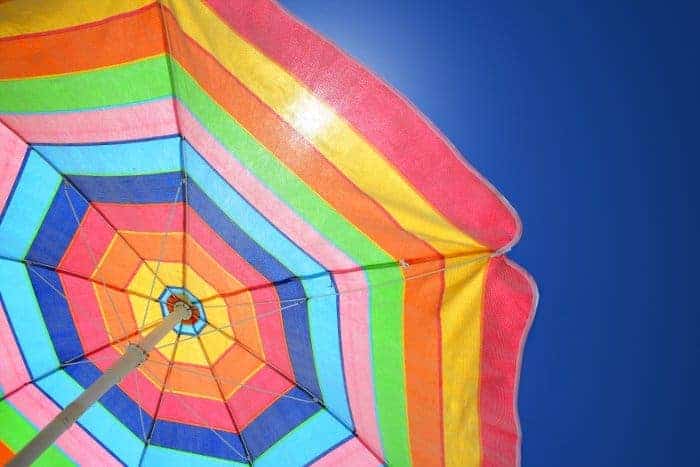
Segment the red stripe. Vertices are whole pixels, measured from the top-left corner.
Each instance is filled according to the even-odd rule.
[[[514,466],[519,464],[520,438],[520,430],[515,406],[522,350],[528,328],[534,315],[537,293],[534,282],[524,271],[504,257],[497,257],[490,262],[487,273],[484,294],[479,404],[480,429],[482,449],[482,467]]]
[[[382,81],[270,0],[206,0],[212,9],[239,34],[273,60],[277,62],[349,122],[373,145],[446,217],[477,240],[496,250],[514,241],[520,234],[520,224],[515,213],[496,191],[472,168],[463,159],[443,136],[410,104]]]

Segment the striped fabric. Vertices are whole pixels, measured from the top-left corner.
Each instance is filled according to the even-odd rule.
[[[519,463],[519,429],[514,401],[523,341],[536,303],[536,289],[528,275],[502,255],[520,236],[520,223],[511,207],[410,104],[377,78],[269,0],[13,0],[0,2],[0,458],[7,459],[125,352],[127,344],[148,332],[182,300],[189,302],[196,313],[169,333],[141,366],[110,391],[39,459],[46,465],[169,465],[342,466],[387,465],[507,466]]]

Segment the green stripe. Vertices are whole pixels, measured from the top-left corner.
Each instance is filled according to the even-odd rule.
[[[253,174],[310,225],[361,266],[395,261],[354,225],[347,220],[257,141],[201,89],[178,63],[172,62],[172,69],[177,86],[178,96],[203,126]],[[171,94],[166,58],[160,56],[112,68],[56,77],[0,82],[0,112],[34,112],[58,110],[83,109],[122,105],[165,96]],[[400,271],[396,268],[366,270],[365,274],[370,285],[369,300],[374,383],[380,431],[387,461],[401,465],[410,464],[403,344],[403,324],[402,320],[404,288]],[[371,286],[393,280],[396,284],[373,290]]]
[[[7,401],[3,401],[0,405],[0,439],[15,453],[23,447],[37,434],[38,430],[12,407]],[[44,452],[32,465],[37,466],[72,466],[76,465],[66,454],[54,445]]]
[[[0,80],[0,111],[18,113],[45,112],[105,107],[149,100],[171,95],[171,88],[165,56],[156,56],[126,65],[73,74],[20,80]]]

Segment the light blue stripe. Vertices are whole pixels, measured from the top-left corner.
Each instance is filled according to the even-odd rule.
[[[255,467],[269,467],[305,465],[352,434],[325,410],[321,410],[271,447],[261,456],[256,459]]]
[[[115,144],[81,145],[36,145],[37,150],[43,155],[64,174],[77,175],[99,175],[122,176],[152,174],[180,171],[180,137],[175,137]]]
[[[255,210],[195,152],[187,142],[182,146],[188,175],[222,211],[263,248],[271,254],[296,276],[301,277],[321,274],[317,277],[301,280],[307,296],[322,296],[335,292],[329,276],[324,269],[275,228],[261,215]],[[340,345],[339,327],[335,296],[332,295],[309,301],[310,327],[315,366],[320,387],[325,405],[348,426],[353,426],[345,391]],[[288,313],[294,313],[293,307]]]
[[[61,176],[34,151],[31,150],[19,180],[0,225],[0,254],[9,257],[23,259],[30,247],[48,209],[62,181]]]
[[[98,440],[124,462],[128,465],[137,465],[145,444],[98,402],[89,409],[79,418],[78,422]],[[65,407],[79,396],[85,390],[77,382],[64,371],[60,370],[41,380],[36,384],[61,406]]]
[[[147,466],[181,466],[196,467],[219,466],[249,466],[247,464],[210,457],[203,456],[188,452],[170,449],[153,445],[149,445],[146,450],[142,465]]]
[[[30,374],[35,378],[59,367],[59,362],[54,350],[33,290],[27,270],[23,264],[4,260],[0,260],[0,292],[6,313],[17,337],[18,344],[26,360]]]

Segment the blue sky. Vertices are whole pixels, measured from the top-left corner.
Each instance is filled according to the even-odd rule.
[[[692,182],[698,165],[699,41],[695,26],[698,10],[681,2],[525,1],[281,0],[283,5],[374,71],[413,101],[511,202],[522,216],[525,235],[510,255],[527,268],[537,280],[541,296],[537,317],[526,346],[519,401],[524,436],[523,461],[524,466],[629,466],[693,465],[698,420],[698,315],[695,300],[697,271],[690,266],[698,261],[691,241],[697,232],[697,184]]]

